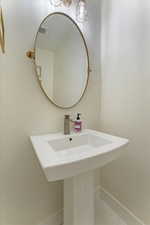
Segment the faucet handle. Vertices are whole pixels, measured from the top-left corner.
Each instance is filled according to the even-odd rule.
[[[70,115],[65,115],[65,117],[64,115],[65,119],[70,119]]]
[[[63,116],[66,118],[64,119],[68,119],[70,122],[74,123],[76,121],[74,120],[73,120],[71,116],[67,114],[68,115]]]

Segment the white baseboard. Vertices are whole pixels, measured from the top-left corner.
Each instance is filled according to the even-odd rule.
[[[112,209],[116,214],[118,214],[127,225],[146,225],[126,207],[119,201],[110,193],[103,188],[104,187],[99,187],[98,189],[97,187],[97,192],[98,192],[101,194],[99,195],[101,199],[105,201]]]
[[[62,217],[63,219],[63,210],[61,210],[56,213],[52,214],[39,224],[37,225],[61,225],[63,220]]]

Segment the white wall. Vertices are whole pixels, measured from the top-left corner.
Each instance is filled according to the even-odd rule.
[[[38,27],[44,17],[51,12],[48,0],[3,0],[3,6],[5,18],[6,34],[6,55],[0,55],[0,102],[1,106],[0,115],[0,132],[1,144],[0,148],[1,160],[0,165],[1,169],[0,196],[2,199],[0,202],[0,207],[2,215],[0,221],[0,225],[35,225],[44,224],[44,221],[52,214],[57,212],[62,206],[62,186],[60,182],[48,184],[43,174],[35,156],[29,140],[29,135],[57,131],[63,129],[63,117],[66,111],[57,108],[49,102],[40,89],[36,78],[32,61],[26,57],[26,51],[33,48],[34,40]],[[81,27],[85,35],[90,52],[91,66],[93,70],[90,79],[88,89],[83,99],[80,104],[68,112],[82,112],[86,127],[98,129],[99,105],[99,47],[98,24],[96,25],[98,18],[97,0],[93,0],[88,3],[90,8],[89,13],[89,22]],[[73,9],[68,9],[69,15],[74,15]],[[97,183],[100,181],[97,177]]]
[[[150,132],[150,64],[150,55],[150,1],[144,0],[102,0],[101,11],[102,15],[101,22],[101,71],[102,75],[101,104],[101,130],[125,137],[129,138],[131,142],[127,149],[125,154],[119,159],[106,166],[102,171],[102,185],[131,210],[137,216],[143,220],[146,224],[150,224],[150,180],[149,176],[150,168],[150,140],[149,136]]]

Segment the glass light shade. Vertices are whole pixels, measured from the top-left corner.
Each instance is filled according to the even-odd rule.
[[[56,7],[61,5],[63,1],[64,0],[49,0],[51,5]]]
[[[87,8],[86,1],[84,0],[79,0],[78,5],[77,3],[76,16],[77,21],[82,23],[83,22],[87,20]]]
[[[63,4],[68,7],[72,4],[72,0],[63,0]]]

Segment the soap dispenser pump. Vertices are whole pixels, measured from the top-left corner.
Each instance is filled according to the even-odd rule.
[[[81,114],[82,113],[77,113],[77,117],[74,123],[74,128],[75,132],[81,132],[82,130],[82,122],[80,118]]]

